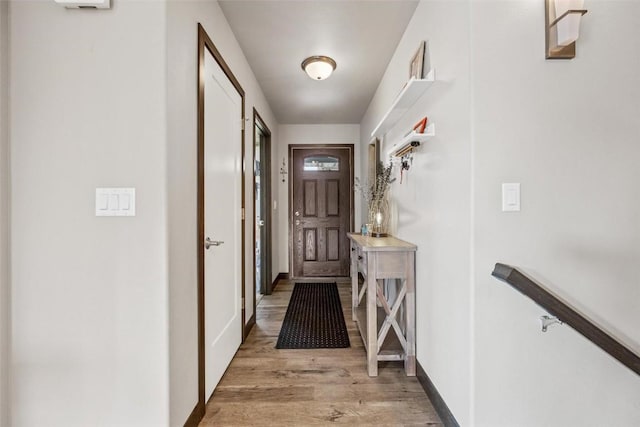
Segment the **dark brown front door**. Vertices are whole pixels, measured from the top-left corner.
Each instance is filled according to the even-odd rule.
[[[292,277],[343,277],[349,275],[349,243],[346,233],[351,231],[353,220],[353,145],[325,145],[321,146],[301,145],[289,145],[289,157],[291,174],[290,199],[291,246],[292,252]]]

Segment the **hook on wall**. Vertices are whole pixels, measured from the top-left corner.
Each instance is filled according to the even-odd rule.
[[[413,160],[413,155],[412,151],[409,151],[401,156],[400,161],[400,184],[402,184],[404,171],[408,171],[410,168],[412,164]]]
[[[283,184],[285,181],[285,177],[288,173],[286,169],[285,157],[282,160],[282,165],[280,168],[280,172],[279,172],[281,175]]]

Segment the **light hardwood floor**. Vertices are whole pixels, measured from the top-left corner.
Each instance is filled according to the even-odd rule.
[[[278,350],[275,346],[294,283],[282,280],[271,295],[263,297],[257,309],[255,325],[248,338],[239,350],[206,407],[206,413],[200,426],[303,426],[337,424],[369,426],[426,426],[442,424],[432,405],[415,377],[405,377],[402,363],[394,362],[380,363],[379,376],[372,378],[367,375],[365,350],[355,324],[351,319],[350,301],[351,295],[350,282],[338,283],[343,309],[352,347],[344,349]]]

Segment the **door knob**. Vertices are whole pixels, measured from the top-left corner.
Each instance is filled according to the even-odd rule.
[[[296,220],[295,223],[295,225],[300,225],[300,220]]]
[[[213,241],[209,238],[207,237],[205,240],[205,249],[209,249],[212,246],[219,246],[225,243],[223,242],[225,241]]]
[[[265,225],[265,221],[263,220],[259,220],[258,222],[258,226],[263,227]]]
[[[299,211],[295,211],[294,215],[297,217],[301,216],[300,215]]]

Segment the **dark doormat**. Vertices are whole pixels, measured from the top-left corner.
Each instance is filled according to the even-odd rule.
[[[349,348],[350,343],[342,310],[338,289],[336,283],[296,283],[292,294],[276,345],[276,349]]]

